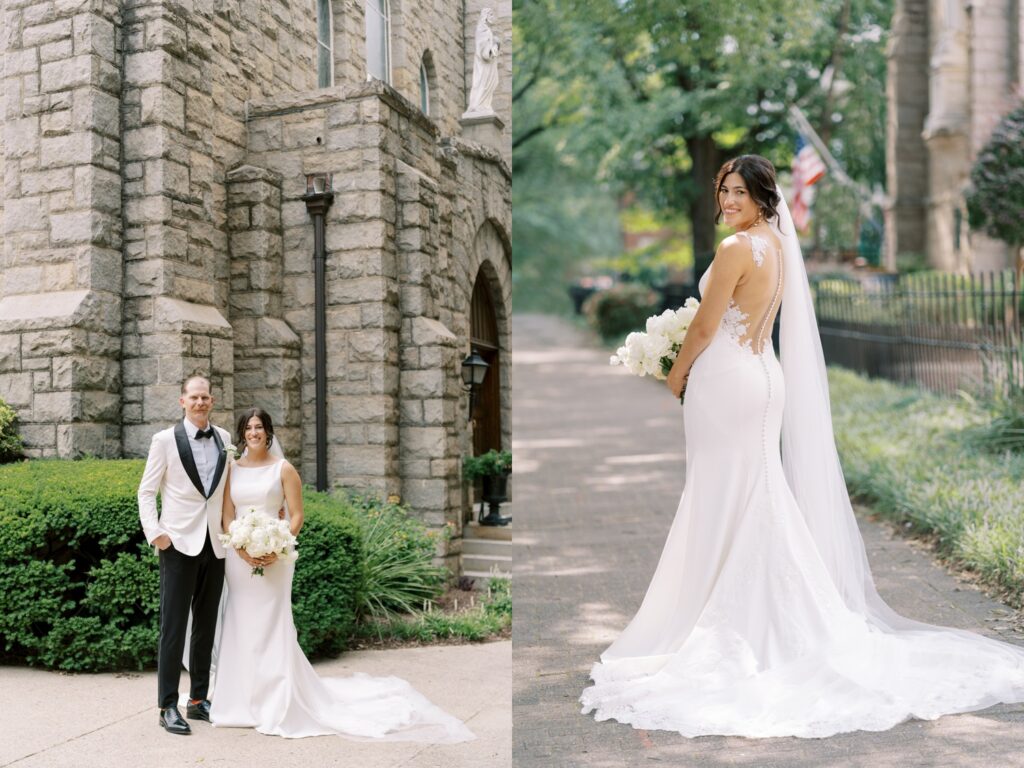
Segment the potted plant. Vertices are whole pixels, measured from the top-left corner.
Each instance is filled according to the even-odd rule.
[[[479,477],[482,482],[482,498],[478,521],[483,525],[506,525],[511,521],[511,517],[504,517],[499,514],[500,504],[508,499],[508,481],[512,467],[512,456],[508,450],[498,451],[493,449],[479,456],[464,456],[463,461],[463,477],[472,483]],[[483,503],[489,504],[489,514],[485,517],[483,513]]]

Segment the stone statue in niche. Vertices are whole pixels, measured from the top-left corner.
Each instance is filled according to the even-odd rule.
[[[472,83],[468,108],[463,117],[480,117],[494,115],[492,99],[498,83],[498,72],[500,43],[493,31],[494,11],[488,7],[481,10],[475,34],[475,47]]]

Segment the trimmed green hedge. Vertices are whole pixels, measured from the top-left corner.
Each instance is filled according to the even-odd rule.
[[[634,283],[618,284],[609,290],[597,292],[587,299],[583,306],[584,313],[590,325],[607,341],[619,341],[630,332],[644,329],[647,318],[657,313],[660,307],[660,296],[647,286]]]
[[[148,666],[156,661],[158,630],[158,559],[146,544],[139,523],[136,493],[145,462],[138,460],[86,460],[79,461],[37,460],[0,467],[0,659],[72,671],[94,671]],[[301,646],[311,656],[341,651],[352,632],[364,582],[361,532],[354,508],[343,500],[305,491],[306,522],[300,535],[292,607]]]

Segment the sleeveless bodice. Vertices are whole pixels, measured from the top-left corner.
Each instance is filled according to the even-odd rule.
[[[236,511],[236,517],[253,509],[275,518],[279,510],[284,506],[284,496],[281,475],[284,461],[277,461],[269,465],[254,467],[248,467],[235,464],[231,467],[230,488],[230,495]]]

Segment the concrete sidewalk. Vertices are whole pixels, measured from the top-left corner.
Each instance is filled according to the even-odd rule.
[[[684,483],[682,410],[659,382],[637,378],[608,365],[608,352],[597,348],[592,338],[565,321],[545,316],[518,316],[514,318],[513,393],[516,518],[514,657],[514,763],[517,768],[610,768],[647,765],[848,768],[909,768],[919,766],[1024,766],[1024,705],[1000,706],[972,714],[949,716],[933,722],[910,721],[883,733],[857,732],[819,740],[710,737],[689,740],[670,732],[636,730],[612,721],[600,723],[579,714],[578,694],[588,683],[588,668],[638,608],[659,556]],[[878,523],[860,520],[875,578],[883,597],[899,612],[920,620],[961,627],[1021,643],[1012,629],[1013,612],[948,574],[931,557]]]
[[[0,667],[0,767],[35,768],[175,768],[187,766],[280,766],[370,768],[509,768],[511,764],[511,642],[353,652],[314,666],[320,676],[345,676],[357,671],[379,676],[394,675],[404,678],[431,701],[464,721],[478,737],[475,741],[452,745],[427,745],[402,742],[377,743],[352,741],[334,736],[294,739],[265,736],[250,729],[215,729],[206,723],[192,721],[193,734],[182,737],[165,733],[157,723],[155,672],[116,674],[70,675],[16,667]],[[187,687],[187,673],[182,674],[182,685]]]

